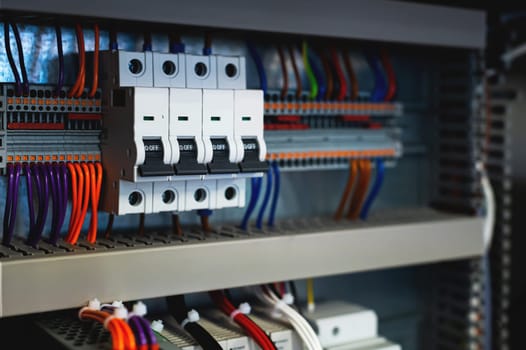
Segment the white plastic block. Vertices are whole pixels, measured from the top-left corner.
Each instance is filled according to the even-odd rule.
[[[246,89],[246,70],[245,57],[235,56],[216,56],[217,64],[217,84],[219,89]]]
[[[310,312],[305,315],[315,322],[318,328],[318,336],[323,347],[325,348],[376,337],[377,335],[378,319],[376,313],[372,310],[341,301],[334,301],[330,302],[317,304],[314,312]]]
[[[134,214],[144,213],[147,214],[152,213],[152,200],[153,184],[150,182],[133,183],[128,181],[120,180],[118,184],[119,188],[118,195],[118,206],[117,215]]]
[[[185,211],[185,197],[186,185],[184,181],[168,181],[164,182],[153,182],[153,212],[160,212],[181,211]]]
[[[217,87],[216,56],[204,56],[185,54],[186,62],[186,88],[199,88],[216,89]]]
[[[239,162],[238,153],[238,149],[241,145],[234,143],[234,132],[233,128],[234,122],[234,94],[233,90],[217,90],[203,89],[203,123],[202,130],[203,140],[205,147],[205,163],[211,162],[213,158],[213,152],[211,138],[217,137],[220,138],[226,138],[230,151],[229,158],[230,162],[235,163]]]
[[[372,338],[360,341],[347,343],[342,345],[332,347],[328,347],[327,350],[402,350],[402,347],[400,345],[393,343],[386,339],[381,337]]]
[[[169,123],[169,138],[172,150],[171,164],[177,164],[180,156],[178,138],[190,138],[195,139],[197,147],[197,163],[204,163],[205,159],[205,150],[202,135],[202,89],[189,89],[169,88],[169,108],[170,112]]]
[[[265,161],[267,150],[263,135],[264,129],[264,98],[262,90],[234,90],[234,136],[236,145],[242,144],[242,138],[257,138],[260,150],[259,161]],[[241,146],[238,156],[239,162],[243,159],[244,153],[243,147]]]
[[[118,85],[121,87],[153,87],[153,60],[151,52],[140,52],[118,51],[118,70],[119,74]]]
[[[186,60],[184,54],[177,54],[154,52],[153,55],[153,87],[169,87],[186,88]]]
[[[216,207],[217,209],[235,207],[245,207],[246,187],[246,181],[245,177],[240,179],[233,179],[217,180],[217,188]]]
[[[145,150],[143,140],[145,138],[160,138],[164,151],[163,163],[167,164],[171,164],[171,147],[168,137],[169,115],[169,102],[168,88],[145,88],[139,87],[134,89],[134,139],[137,149],[137,157],[135,165],[143,164],[145,160]]]
[[[194,181],[187,181],[186,186],[185,207],[187,211],[201,209],[215,209],[216,201],[216,180],[196,180]]]
[[[226,341],[226,345],[225,349],[230,350],[251,350],[248,339],[247,337],[238,337],[240,338],[235,338],[227,339]]]

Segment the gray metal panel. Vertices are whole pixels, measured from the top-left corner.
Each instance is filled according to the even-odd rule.
[[[145,249],[138,249],[67,256],[9,259],[0,263],[0,311],[0,317],[75,307],[96,296],[101,300],[130,300],[264,283],[275,281],[336,274],[456,259],[480,255],[483,249],[482,238],[482,219],[469,217],[439,216],[436,220],[378,226],[365,226],[322,232],[217,241],[206,241],[202,243],[164,246]]]
[[[319,1],[315,0],[295,1],[272,0],[262,1],[230,0],[217,1],[213,0],[188,1],[152,0],[147,3],[141,0],[118,0],[101,2],[91,1],[51,0],[47,1],[33,0],[3,0],[0,4],[0,9],[98,17],[226,28],[347,38],[471,48],[482,48],[485,44],[485,13],[480,11],[384,0],[333,0]]]

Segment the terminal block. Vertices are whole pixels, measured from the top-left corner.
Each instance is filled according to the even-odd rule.
[[[266,160],[266,147],[263,135],[263,92],[258,90],[246,90],[245,58],[224,56],[133,52],[102,52],[101,57],[104,116],[102,141],[103,161],[107,178],[103,201],[103,209],[116,214],[143,213],[236,207],[245,206],[246,178],[262,176],[268,167]],[[137,198],[139,192],[141,200],[128,200]]]
[[[80,98],[68,97],[66,89],[57,92],[55,86],[43,85],[30,85],[27,95],[15,96],[15,86],[11,84],[1,84],[0,89],[0,170],[4,170],[7,163],[27,162],[99,161],[101,157],[99,137],[101,130],[102,119],[101,92],[97,91],[92,99],[83,94]]]

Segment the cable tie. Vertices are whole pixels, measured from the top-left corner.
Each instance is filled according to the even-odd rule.
[[[87,306],[84,307],[82,307],[79,311],[78,315],[79,319],[83,320],[82,313],[85,311],[90,311],[94,310]]]
[[[118,318],[120,319],[127,320],[128,318],[128,310],[124,307],[118,307],[114,309],[114,311],[113,315]]]
[[[93,299],[88,301],[87,309],[88,308],[94,310],[100,310],[102,306],[101,305],[100,301],[96,298]]]
[[[153,320],[151,324],[151,328],[154,332],[158,333],[162,333],[162,332],[164,329],[164,325],[162,320]]]
[[[112,315],[108,316],[104,321],[103,326],[105,329],[108,329],[109,322],[110,322],[114,319],[120,319],[114,315]]]
[[[289,293],[285,293],[282,298],[283,302],[287,305],[293,305],[294,301],[294,297],[293,295]]]
[[[251,310],[251,307],[249,303],[245,302],[243,303],[241,303],[237,309],[233,310],[229,317],[233,320],[234,320],[237,315],[242,314],[246,315],[250,314]]]
[[[191,309],[193,310],[188,311],[187,316],[180,324],[183,329],[185,328],[188,323],[194,323],[199,321],[200,319],[199,314],[195,309]]]
[[[133,305],[132,312],[135,315],[142,317],[146,315],[147,313],[147,307],[141,300]]]

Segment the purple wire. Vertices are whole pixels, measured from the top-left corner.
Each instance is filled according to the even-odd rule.
[[[33,185],[32,172],[31,168],[29,164],[24,164],[23,167],[26,174],[27,192],[28,203],[29,215],[29,221],[30,233],[34,230],[35,220],[34,206],[33,199]]]
[[[24,93],[27,94],[29,93],[29,83],[24,58],[23,48],[18,28],[16,24],[17,23],[10,23],[14,33],[15,39],[17,46],[20,69],[21,71],[23,82]]]
[[[49,195],[49,178],[48,173],[46,169],[46,165],[42,164],[38,164],[35,168],[36,172],[35,182],[37,186],[39,193],[39,209],[38,213],[37,220],[34,232],[31,236],[31,239],[27,242],[34,247],[40,241],[44,227],[47,216],[48,211]]]
[[[57,86],[57,94],[59,94],[63,86],[64,82],[64,56],[63,51],[62,36],[61,27],[58,25],[55,26],[56,39],[58,55],[59,71]]]
[[[12,164],[7,164],[7,175],[8,179],[7,184],[6,198],[4,215],[3,230],[3,245],[9,245],[10,241],[8,236],[9,224],[9,220],[10,214],[12,207],[12,195],[13,189],[14,173],[14,169]]]
[[[59,185],[58,180],[56,177],[57,173],[56,164],[48,164],[44,166],[50,180],[51,190],[51,194],[53,205],[52,213],[53,211],[50,236],[50,240],[54,245],[58,239],[59,233],[57,230],[57,226],[59,217],[59,213],[61,204],[61,198],[59,198]]]
[[[146,337],[148,338],[148,344],[151,345],[157,344],[157,339],[153,331],[149,322],[143,317],[139,317],[139,321],[140,321],[146,333]]]
[[[61,173],[61,178],[62,190],[61,188],[62,195],[62,199],[61,214],[59,224],[59,233],[61,229],[65,220],[66,212],[67,212],[68,190],[68,170],[66,164],[62,163],[60,167]]]
[[[22,87],[19,73],[15,63],[13,55],[11,50],[10,39],[9,23],[4,21],[4,39],[6,54],[14,76],[15,80],[15,91],[17,96],[20,96],[22,93]]]
[[[147,337],[144,331],[144,327],[140,321],[140,317],[138,316],[132,316],[128,319],[128,323],[134,334],[137,342],[137,346],[143,346],[148,344]]]
[[[17,213],[18,197],[18,192],[19,182],[21,170],[21,164],[15,164],[13,184],[12,191],[13,189],[12,196],[11,206],[10,213],[10,220],[9,224],[7,241],[3,244],[9,245],[13,237],[16,218]]]

